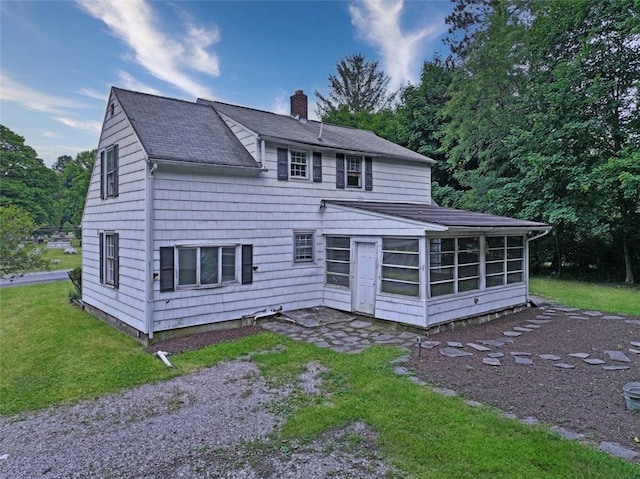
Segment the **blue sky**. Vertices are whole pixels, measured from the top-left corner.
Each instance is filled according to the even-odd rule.
[[[314,89],[327,94],[328,75],[335,72],[336,63],[347,54],[359,53],[376,60],[390,77],[392,89],[418,81],[422,63],[436,52],[447,53],[441,41],[447,30],[444,20],[453,7],[449,0],[413,1],[391,0],[325,1],[156,1],[134,0],[22,1],[0,0],[0,122],[26,139],[48,166],[60,155],[72,155],[96,147],[109,88],[113,86],[189,100],[203,97],[288,114],[290,94],[301,88],[309,95],[310,115],[315,116]]]

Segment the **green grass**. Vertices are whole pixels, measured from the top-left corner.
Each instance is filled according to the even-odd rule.
[[[320,362],[329,370],[323,376],[328,395],[310,398],[298,393],[271,407],[286,414],[286,421],[276,437],[278,441],[311,440],[324,431],[362,420],[377,432],[380,448],[385,458],[399,470],[401,477],[418,478],[606,478],[616,479],[640,477],[640,468],[575,442],[563,440],[540,427],[531,427],[505,418],[489,407],[473,408],[459,398],[445,398],[394,373],[390,361],[402,352],[392,348],[374,347],[359,355],[344,355],[268,333],[263,333],[236,341],[222,343],[171,357],[175,369],[169,370],[156,358],[146,353],[138,343],[68,303],[66,297],[70,282],[0,289],[0,413],[6,415],[101,395],[140,384],[162,380],[249,353],[267,379],[275,384],[292,383],[310,361]]]
[[[47,249],[43,247],[41,249],[41,253],[40,257],[45,261],[48,267],[42,270],[52,270],[73,269],[81,266],[82,256],[82,248],[76,247],[78,254],[72,255],[68,254],[64,254],[64,250],[56,249]],[[59,261],[59,263],[50,263],[54,259]]]
[[[550,300],[567,306],[590,310],[594,310],[632,315],[640,317],[640,288],[636,286],[614,286],[582,282],[543,278],[530,278],[530,292]]]

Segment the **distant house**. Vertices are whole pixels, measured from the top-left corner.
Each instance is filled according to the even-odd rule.
[[[378,137],[371,132],[307,120],[307,97],[299,90],[291,98],[291,117],[208,100],[189,102],[112,88],[98,145],[99,156],[91,180],[82,222],[83,254],[82,299],[90,311],[143,339],[157,338],[181,328],[192,330],[234,326],[241,318],[320,305],[422,328],[520,306],[528,301],[528,241],[550,228],[540,223],[438,207],[432,203],[430,187],[433,160]]]

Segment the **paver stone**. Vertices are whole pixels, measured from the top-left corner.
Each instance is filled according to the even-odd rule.
[[[518,364],[527,365],[531,365],[534,363],[533,362],[530,358],[526,357],[519,356],[515,356],[514,359],[515,363]]]
[[[623,362],[627,363],[632,361],[621,351],[619,351],[605,350],[604,352],[610,359],[614,361]]]
[[[547,360],[556,361],[561,359],[561,357],[556,355],[550,354],[542,354],[538,355],[538,357],[544,360]]]
[[[569,353],[568,356],[575,357],[575,358],[584,359],[589,357],[589,354],[587,353]]]
[[[552,366],[554,366],[561,369],[574,369],[575,367],[575,366],[570,364],[564,363],[556,363]]]
[[[453,341],[447,341],[447,345],[450,347],[459,348],[463,348],[463,344],[461,342]]]
[[[473,354],[472,353],[460,350],[460,349],[448,347],[443,349],[439,350],[439,353],[444,356],[449,357],[453,357],[470,356]]]
[[[515,357],[516,356],[531,356],[531,353],[526,352],[522,352],[516,351],[515,352],[511,352],[510,354]]]
[[[494,358],[483,358],[483,364],[486,364],[492,366],[501,366],[501,362],[498,359]]]
[[[482,352],[491,351],[491,349],[479,344],[473,343],[466,343],[466,345],[478,351]]]
[[[502,334],[508,337],[517,337],[521,335],[523,333],[521,332],[510,331],[506,331]]]
[[[499,358],[504,356],[504,353],[500,352],[491,352],[493,353],[489,353],[488,356],[490,358]]]
[[[584,362],[591,365],[597,365],[604,364],[607,362],[606,361],[596,358],[584,358],[583,361]]]
[[[511,329],[515,330],[513,331],[524,332],[531,332],[534,330],[524,327],[517,326]]]
[[[623,370],[627,370],[630,369],[630,366],[626,366],[618,365],[620,366],[613,365],[609,365],[611,366],[602,366],[603,369],[607,371]]]

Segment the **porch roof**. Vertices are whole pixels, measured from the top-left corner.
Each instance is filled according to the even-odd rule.
[[[443,226],[449,229],[492,229],[496,228],[530,230],[548,230],[553,227],[542,223],[494,215],[442,207],[423,203],[376,202],[364,201],[354,201],[332,200],[322,200],[325,203],[373,213],[421,222],[431,225],[435,224]]]

